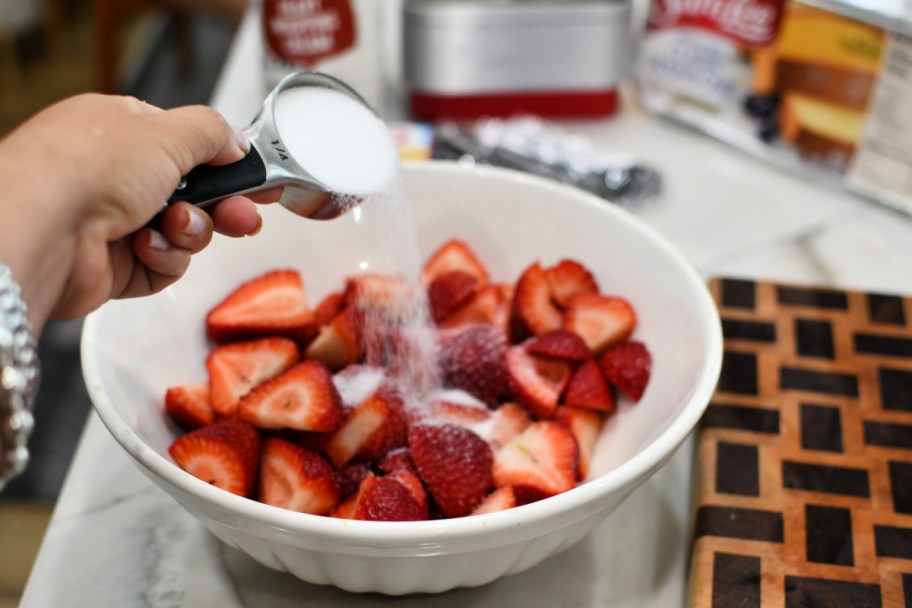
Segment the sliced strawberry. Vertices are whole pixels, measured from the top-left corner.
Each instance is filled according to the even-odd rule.
[[[257,386],[239,401],[237,416],[261,429],[289,429],[328,432],[336,430],[342,423],[342,403],[341,398],[333,383],[332,374],[322,362],[308,360],[297,364],[279,375]]]
[[[368,273],[349,277],[346,281],[346,286],[344,292],[344,298],[347,306],[353,306],[364,309],[377,309],[398,312],[404,304],[410,302],[413,296],[412,287],[400,276],[376,273]]]
[[[470,515],[478,515],[506,510],[517,506],[516,497],[512,487],[510,486],[504,486],[494,490],[485,498]]]
[[[584,479],[589,473],[591,458],[600,432],[604,423],[605,415],[593,410],[567,406],[559,406],[556,411],[554,419],[568,428],[576,440],[578,448],[578,479]]]
[[[387,477],[379,477],[371,474],[362,483],[357,496],[353,519],[372,521],[415,521],[427,518],[427,510],[422,508],[409,489],[405,485],[394,479]]]
[[[182,427],[189,430],[212,424],[216,421],[216,412],[211,406],[208,383],[196,383],[167,388],[165,399],[165,410],[170,417]]]
[[[295,342],[284,338],[265,338],[257,340],[231,344],[215,348],[208,357],[206,363],[209,376],[211,406],[219,416],[230,418],[235,416],[239,400],[253,388],[278,375],[293,365],[299,358],[299,352]]]
[[[397,481],[409,490],[422,510],[422,515],[421,519],[427,519],[429,504],[427,492],[422,482],[416,472],[410,471],[403,469],[398,469],[385,477]]]
[[[493,326],[501,330],[506,336],[510,318],[511,300],[505,295],[505,291],[500,285],[488,284],[480,289],[464,304],[452,312],[437,325],[442,329],[449,329],[462,327],[475,324],[485,324]]]
[[[508,349],[506,356],[508,383],[511,394],[534,418],[550,418],[558,404],[560,397],[571,377],[572,368],[569,362],[563,360],[537,356],[529,353],[521,346],[515,346]]]
[[[607,380],[635,402],[641,398],[651,376],[652,359],[651,355],[645,344],[637,341],[629,341],[610,348],[599,360],[599,364]]]
[[[367,476],[370,472],[370,468],[365,463],[357,462],[352,462],[333,472],[339,489],[340,500],[344,500],[356,493],[361,483]]]
[[[561,328],[563,322],[562,313],[552,300],[550,287],[545,270],[536,262],[524,270],[516,285],[513,301],[513,318],[518,324],[517,332],[521,336],[527,334],[540,334]]]
[[[576,440],[566,427],[554,421],[540,421],[532,424],[525,431],[495,453],[493,467],[495,484],[499,487],[512,486],[519,504],[524,504],[559,494],[573,488],[576,484],[578,452]]]
[[[356,310],[351,307],[347,307],[328,324],[321,327],[317,336],[309,345],[304,353],[306,358],[321,361],[331,369],[338,370],[355,363],[359,360],[361,353],[361,341],[358,328]]]
[[[507,344],[504,334],[490,325],[473,325],[441,335],[438,354],[438,363],[444,387],[462,389],[487,404],[493,406],[506,386],[506,359]]]
[[[488,435],[484,437],[495,451],[509,442],[523,431],[533,422],[526,409],[514,403],[505,403],[492,413]]]
[[[593,355],[597,356],[611,346],[628,338],[635,328],[637,319],[635,310],[624,298],[586,293],[574,295],[569,301],[564,319],[563,328],[576,333],[583,338]]]
[[[530,354],[552,357],[577,362],[589,359],[591,355],[587,345],[580,336],[573,332],[561,329],[557,329],[534,336],[525,341],[523,345]]]
[[[250,497],[255,480],[260,447],[259,433],[249,424],[233,420],[227,420],[191,431],[175,440],[169,448],[169,454],[180,467],[192,475],[212,485],[240,496]]]
[[[339,500],[339,488],[331,468],[325,460],[314,452],[277,438],[269,438],[264,441],[260,469],[259,500],[266,504],[299,512],[321,515],[329,513]]]
[[[318,328],[328,324],[345,309],[345,299],[342,292],[332,292],[323,298],[314,309],[313,314],[313,322]]]
[[[420,477],[442,513],[447,517],[460,517],[471,513],[487,494],[492,485],[492,453],[488,444],[475,433],[463,427],[449,424],[436,425],[415,425],[408,432],[408,444]]]
[[[461,391],[441,391],[433,394],[429,414],[431,420],[459,425],[473,430],[480,424],[485,422],[491,418],[491,412],[484,403]]]
[[[207,334],[217,342],[244,340],[268,336],[284,336],[298,341],[307,342],[312,338],[316,330],[311,310],[307,303],[301,275],[295,270],[280,269],[264,274],[242,284],[209,312],[206,318]]]
[[[571,298],[578,293],[599,293],[598,285],[592,273],[584,266],[575,260],[566,259],[545,270],[546,275],[553,301],[561,308],[566,308]]]
[[[357,492],[340,502],[329,514],[330,517],[342,519],[353,519],[358,505],[358,496]]]
[[[593,359],[588,359],[579,366],[572,376],[565,393],[562,402],[566,405],[602,411],[608,413],[613,412],[615,408],[614,396],[606,381],[599,364]]]
[[[356,406],[365,400],[380,388],[387,380],[386,373],[382,368],[357,364],[346,367],[334,375],[333,380],[345,406]]]
[[[458,239],[452,239],[444,244],[433,253],[423,269],[422,278],[425,285],[429,285],[438,276],[446,272],[455,271],[465,272],[477,278],[480,285],[488,284],[489,280],[489,275],[487,270],[476,255],[466,243]]]
[[[390,450],[404,445],[406,440],[407,424],[401,398],[393,391],[385,387],[378,390],[359,405],[347,410],[345,420],[341,426],[329,439],[324,448],[326,454],[336,468],[341,467],[356,457],[365,460],[374,460]]]
[[[434,278],[428,287],[428,297],[432,318],[435,322],[439,323],[465,303],[474,295],[479,282],[477,277],[464,271],[456,270],[442,273]]]
[[[402,470],[410,471],[417,474],[417,471],[407,446],[403,446],[389,451],[376,465],[377,470],[387,474]]]

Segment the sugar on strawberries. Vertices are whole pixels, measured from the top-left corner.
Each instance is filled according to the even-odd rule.
[[[550,266],[535,260],[510,283],[497,283],[467,242],[455,238],[441,245],[420,268],[400,272],[382,271],[375,265],[345,279],[311,309],[300,273],[282,268],[244,281],[206,316],[205,328],[214,345],[207,359],[208,377],[167,389],[164,409],[185,432],[168,450],[176,463],[191,474],[222,489],[281,508],[347,519],[401,521],[470,516],[513,508],[565,492],[587,478],[596,441],[607,417],[640,400],[648,384],[653,361],[646,344],[634,339],[638,317],[632,305],[620,295],[603,292],[592,272],[577,260],[563,259]]]

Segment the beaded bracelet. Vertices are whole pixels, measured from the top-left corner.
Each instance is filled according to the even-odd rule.
[[[20,289],[7,266],[0,264],[0,489],[10,479],[24,469],[28,460],[27,440],[33,426],[32,408],[40,376],[40,370],[35,339],[28,321],[26,303],[21,299]]]

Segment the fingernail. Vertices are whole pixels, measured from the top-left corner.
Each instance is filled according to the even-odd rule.
[[[237,144],[242,151],[246,154],[250,151],[251,145],[249,138],[242,131],[236,127],[232,127],[235,135],[235,139]]]
[[[171,249],[171,243],[160,233],[154,230],[149,230],[150,235],[148,244],[151,249],[162,251],[167,251]]]
[[[263,221],[262,216],[258,213],[257,215],[258,221],[257,225],[254,230],[250,232],[247,236],[256,236],[261,230],[263,226]]]
[[[183,234],[190,237],[196,237],[201,236],[205,228],[205,222],[198,212],[196,212],[188,208],[185,212],[187,217],[184,227],[182,229]]]

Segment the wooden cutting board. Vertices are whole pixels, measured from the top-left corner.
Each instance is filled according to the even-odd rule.
[[[693,541],[689,574],[689,605],[696,608],[875,608],[912,608],[912,298],[738,280],[722,278],[711,281],[711,289],[720,310],[725,338],[725,353],[720,383],[698,429]]]

